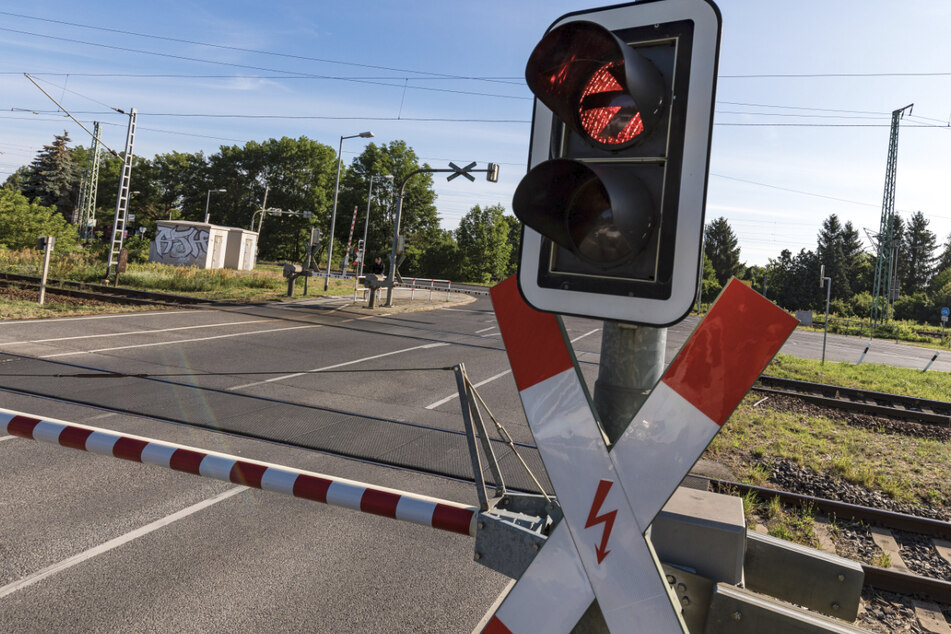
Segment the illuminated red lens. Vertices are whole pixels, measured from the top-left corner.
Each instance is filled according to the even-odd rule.
[[[616,145],[628,143],[644,131],[644,125],[637,105],[630,93],[625,90],[618,78],[623,76],[624,68],[623,59],[603,66],[592,75],[583,89],[579,102],[579,117],[582,129],[593,141],[606,145]]]

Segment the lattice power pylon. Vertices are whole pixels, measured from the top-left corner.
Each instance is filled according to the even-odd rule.
[[[90,151],[86,169],[81,183],[79,203],[78,226],[80,238],[86,242],[94,238],[95,212],[99,175],[99,169],[101,161],[101,127],[99,122],[94,122],[92,146]]]
[[[112,231],[110,253],[107,267],[106,279],[115,274],[118,281],[118,271],[119,257],[122,247],[129,204],[131,174],[133,162],[133,149],[136,126],[137,109],[132,108],[129,113],[129,123],[122,170],[120,177],[119,188]]]
[[[894,300],[893,289],[897,289],[895,282],[895,275],[897,271],[897,248],[895,232],[895,212],[894,208],[896,179],[899,126],[900,121],[906,111],[910,114],[914,104],[893,111],[892,115],[888,156],[881,218],[876,247],[877,255],[872,297],[871,316],[872,323],[884,323],[889,320],[890,308]]]

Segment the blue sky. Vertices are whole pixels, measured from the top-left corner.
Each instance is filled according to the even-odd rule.
[[[89,137],[21,74],[26,72],[90,127],[93,120],[104,122],[104,143],[121,151],[127,118],[105,108],[139,109],[135,154],[147,157],[170,151],[214,153],[223,144],[305,135],[336,148],[340,137],[372,129],[377,143],[403,138],[434,168],[450,162],[501,163],[500,183],[435,180],[442,225],[452,229],[473,205],[501,203],[510,211],[512,194],[525,171],[532,100],[522,78],[528,54],[550,23],[564,13],[594,6],[560,0],[465,3],[428,1],[324,2],[82,2],[53,1],[0,6],[0,180],[31,158],[65,128],[75,144],[89,145]],[[793,2],[722,0],[723,33],[706,219],[725,215],[739,237],[743,261],[761,265],[784,249],[814,249],[820,222],[833,212],[863,230],[877,231],[880,218],[891,111],[914,102],[914,110],[901,129],[896,207],[905,218],[920,209],[943,244],[951,233],[951,1],[915,0],[903,2],[808,0]],[[344,140],[345,163],[362,150],[365,139]]]

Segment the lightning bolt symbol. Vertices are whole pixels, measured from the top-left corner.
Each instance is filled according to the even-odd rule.
[[[595,547],[598,564],[602,562],[611,551],[606,549],[615,520],[617,513],[617,509],[600,515],[598,513],[607,495],[614,482],[607,480],[600,480],[594,498],[585,526],[586,529],[604,522],[604,530],[600,544]]]

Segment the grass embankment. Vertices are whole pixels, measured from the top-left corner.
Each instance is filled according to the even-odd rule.
[[[729,466],[739,481],[756,485],[766,485],[772,465],[787,460],[822,475],[840,479],[878,492],[898,502],[927,506],[951,513],[951,481],[946,476],[951,460],[951,443],[878,429],[853,426],[834,413],[815,415],[772,408],[769,400],[752,392],[745,398],[703,456]],[[825,363],[780,355],[765,370],[766,374],[948,401],[951,394],[951,374],[921,371],[875,364]],[[776,500],[748,497],[744,501],[748,522],[763,522],[775,536],[815,545],[811,510],[783,510]]]
[[[927,372],[906,368],[897,368],[883,364],[865,363],[858,365],[849,363],[827,362],[823,365],[814,360],[804,359],[778,353],[763,374],[786,378],[809,381],[944,401],[951,401],[951,375],[944,372]]]
[[[230,269],[205,270],[192,267],[179,267],[152,263],[130,264],[126,272],[120,275],[119,286],[124,287],[192,296],[212,301],[230,301],[242,303],[255,303],[287,300],[287,281],[282,274],[282,265],[260,263],[254,271],[238,271]],[[0,296],[0,319],[18,319],[88,314],[100,312],[110,312],[109,305],[82,305],[68,301],[58,301],[54,298],[44,307],[37,306],[35,296],[24,297],[18,293],[2,292]],[[88,283],[101,283],[105,275],[105,265],[90,255],[79,253],[72,253],[53,257],[49,275],[51,279],[60,279]],[[41,261],[38,251],[32,250],[13,252],[0,250],[0,270],[16,274],[39,276]],[[323,278],[313,277],[308,282],[308,296],[329,295],[342,296],[353,293],[353,281],[331,279],[328,291],[323,290]],[[304,297],[304,278],[298,278],[294,298]],[[110,311],[135,309],[128,307],[116,308],[114,304]]]

